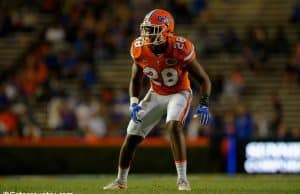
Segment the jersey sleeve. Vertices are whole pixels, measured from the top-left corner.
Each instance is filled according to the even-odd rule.
[[[135,61],[141,56],[142,48],[142,40],[140,37],[136,39],[132,42],[130,50],[130,54],[133,60]]]
[[[194,46],[188,39],[187,41],[186,39],[185,44],[182,55],[184,63],[187,64],[188,64],[193,61],[196,57],[196,54]]]

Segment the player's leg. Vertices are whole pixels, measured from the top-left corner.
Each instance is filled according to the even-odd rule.
[[[137,135],[127,135],[120,150],[118,168],[118,173],[117,177],[114,181],[103,188],[105,190],[125,189],[127,188],[127,179],[131,162],[134,156],[135,151],[139,144],[143,141],[144,137]]]
[[[167,128],[169,132],[171,142],[170,142],[174,160],[177,162],[181,162],[186,161],[186,150],[185,139],[184,134],[182,128],[182,124],[180,121],[176,121],[172,120],[167,123]]]
[[[131,120],[127,128],[127,135],[123,144],[121,148],[119,157],[118,176],[116,180],[112,183],[103,188],[106,190],[117,189],[123,189],[127,188],[127,179],[130,168],[130,164],[134,156],[135,151],[138,146],[143,140],[145,137],[151,130],[160,120],[163,115],[163,113],[159,104],[156,100],[155,95],[147,95],[145,98],[140,104],[144,113],[141,117],[141,123],[136,123]]]
[[[175,164],[177,172],[178,177],[177,181],[178,189],[181,190],[191,190],[187,177],[186,171],[187,167],[186,148],[184,134],[182,128],[182,123],[179,121],[170,121],[166,124],[170,134],[171,146],[172,151],[174,160],[175,160]]]
[[[127,183],[127,179],[130,166],[130,164],[134,156],[136,150],[138,146],[143,140],[144,139],[142,136],[136,135],[127,135],[122,146],[120,150],[118,168],[118,175],[117,179],[121,182],[123,183]]]
[[[179,190],[189,190],[191,189],[188,181],[186,173],[187,165],[186,150],[185,139],[183,131],[183,124],[186,117],[188,113],[190,107],[191,97],[190,99],[191,93],[189,92],[182,92],[184,93],[174,94],[171,98],[168,105],[167,116],[167,127],[170,135],[171,147],[173,155],[175,162],[178,178],[177,183]]]

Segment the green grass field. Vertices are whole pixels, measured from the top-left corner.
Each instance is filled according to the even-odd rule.
[[[176,181],[176,176],[157,174],[159,175],[132,175],[129,177],[128,190],[108,191],[103,191],[102,187],[114,179],[114,176],[47,176],[26,176],[0,177],[0,194],[7,194],[4,192],[11,192],[34,193],[46,193],[44,192],[60,194],[60,192],[78,194],[94,194],[98,193],[113,194],[131,193],[136,194],[170,194],[183,193],[183,191],[177,191],[175,183]],[[231,177],[224,175],[190,175],[189,178],[193,190],[187,193],[202,194],[281,194],[300,194],[300,175],[239,175]]]

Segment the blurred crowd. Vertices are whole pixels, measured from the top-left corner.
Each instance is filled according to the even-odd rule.
[[[93,0],[65,1],[53,0],[31,1],[17,1],[13,3],[3,0],[0,5],[0,38],[9,38],[19,32],[30,32],[38,25],[39,15],[46,14],[53,19],[44,29],[43,35],[35,46],[29,49],[21,62],[8,73],[0,84],[0,136],[17,136],[38,138],[45,136],[78,136],[88,138],[111,136],[123,136],[126,132],[126,128],[129,118],[129,100],[127,88],[119,89],[103,86],[95,93],[93,88],[101,84],[101,77],[97,74],[98,66],[107,61],[116,57],[120,53],[126,53],[133,38],[139,34],[139,25],[145,14],[154,7],[164,8],[173,13],[177,24],[185,24],[189,23],[196,28],[197,50],[200,57],[207,58],[218,54],[239,56],[243,61],[225,78],[221,73],[212,77],[213,85],[213,93],[211,99],[211,108],[213,119],[209,128],[202,128],[196,120],[192,120],[190,115],[187,121],[186,134],[192,138],[203,136],[215,137],[234,136],[244,140],[255,138],[292,139],[299,136],[298,129],[292,129],[282,122],[283,116],[283,106],[277,93],[269,94],[273,109],[273,115],[269,116],[260,111],[253,113],[239,100],[245,91],[245,78],[243,74],[245,70],[253,72],[264,72],[270,70],[268,63],[274,54],[288,58],[285,70],[286,82],[300,83],[300,36],[296,44],[290,42],[283,26],[278,26],[271,37],[268,33],[269,29],[260,24],[247,27],[244,37],[240,37],[233,27],[229,27],[215,34],[209,31],[208,25],[215,20],[206,0],[171,0],[161,1],[117,0],[105,1]],[[229,96],[236,103],[224,112],[216,112],[213,104]],[[296,26],[300,21],[300,6],[296,3],[291,12],[290,22]],[[163,121],[150,135],[159,136],[166,134]],[[194,105],[199,101],[195,96]]]

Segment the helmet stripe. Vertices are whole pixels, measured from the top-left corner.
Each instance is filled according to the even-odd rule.
[[[146,15],[145,18],[146,21],[149,21],[152,15],[157,9],[155,9],[153,10]]]

